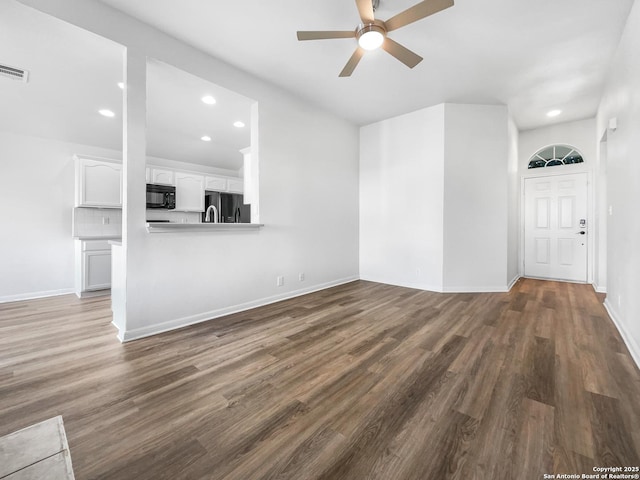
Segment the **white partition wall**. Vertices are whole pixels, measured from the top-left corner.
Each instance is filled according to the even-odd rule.
[[[505,107],[497,106],[443,104],[372,124],[361,128],[360,176],[360,272],[363,279],[437,291],[505,291],[508,285],[507,258],[515,249],[508,249],[507,225],[509,212],[517,214],[514,209],[508,209],[507,169],[508,165],[508,115]]]

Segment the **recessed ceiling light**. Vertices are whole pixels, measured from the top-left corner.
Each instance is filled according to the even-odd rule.
[[[241,128],[245,127],[245,124],[241,121],[237,121],[232,125],[237,128]]]
[[[550,117],[555,117],[561,114],[563,112],[560,110],[555,109],[557,110],[552,110],[548,112],[547,111],[547,116]]]
[[[201,140],[207,142],[209,142],[213,139],[210,136],[206,135],[205,135],[201,137]]]
[[[117,85],[119,88],[123,90],[124,88],[124,83],[122,82],[118,82]]]
[[[115,114],[113,111],[106,109],[102,109],[97,112],[103,116],[111,118],[115,116]]]
[[[211,105],[215,104],[216,102],[215,98],[209,95],[202,97],[202,102],[206,104]]]

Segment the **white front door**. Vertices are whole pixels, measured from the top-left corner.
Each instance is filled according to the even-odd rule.
[[[587,277],[588,228],[587,215],[587,173],[560,175],[524,179],[524,196],[525,217],[524,240],[524,276],[563,280],[587,283]]]

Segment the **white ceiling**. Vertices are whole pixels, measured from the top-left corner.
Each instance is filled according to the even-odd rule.
[[[116,84],[122,80],[123,48],[114,43],[12,1],[0,1],[0,63],[29,70],[29,82],[25,83],[0,77],[0,103],[4,114],[0,116],[0,131],[4,131],[120,150],[122,149],[122,92]],[[108,119],[98,114],[98,109],[107,108],[116,113],[116,118]]]
[[[240,150],[250,146],[251,116],[251,106],[254,101],[159,61],[149,60],[147,70],[147,155],[234,170],[242,168],[243,158]],[[202,97],[208,95],[213,96],[217,102],[213,105],[208,105],[202,102]],[[232,125],[236,121],[243,121],[245,128],[237,128]],[[210,143],[200,140],[205,134],[211,138]]]
[[[122,151],[122,91],[117,85],[122,79],[124,48],[120,45],[32,9],[12,0],[0,0],[0,63],[29,71],[28,83],[0,77],[0,105],[4,115],[0,115],[0,131],[22,134]],[[250,111],[252,100],[159,62],[150,61],[148,70],[147,107],[147,155],[237,171],[242,167],[243,158],[239,150],[250,145]],[[217,99],[216,105],[206,106],[200,99],[207,93]],[[115,118],[106,118],[98,114],[98,109],[111,109],[115,114]],[[239,119],[247,125],[242,129],[234,128],[233,123]],[[210,135],[212,142],[201,141],[202,135]]]
[[[293,92],[326,109],[361,125],[446,101],[508,105],[521,130],[595,115],[607,68],[634,0],[456,0],[456,6],[389,34],[426,59],[412,71],[381,50],[367,54],[350,79],[337,76],[355,48],[355,39],[297,42],[295,31],[321,29],[349,30],[359,22],[354,0],[325,0],[321,2],[236,0],[159,0],[149,1],[102,0],[200,49]],[[120,150],[122,142],[122,91],[115,85],[122,79],[122,46],[24,6],[13,0],[0,0],[0,63],[30,70],[29,83],[0,78],[0,130]],[[216,91],[220,102],[211,108],[201,103],[198,97],[187,100],[174,69],[164,69],[170,79],[160,80],[161,69],[150,71],[149,102],[150,120],[149,155],[237,170],[242,164],[238,149],[248,145],[250,128],[241,132],[228,126],[243,114],[227,108],[226,91]],[[386,19],[414,4],[415,0],[382,0],[376,17]],[[109,108],[117,113],[113,120],[96,114],[99,108]],[[551,120],[544,113],[553,108],[563,109],[563,114]],[[250,100],[237,96],[240,110],[245,112]],[[210,84],[191,85],[194,91],[216,88]],[[199,138],[208,133],[214,140],[206,144]],[[186,83],[198,81],[182,71]],[[208,114],[217,112],[220,124]]]
[[[464,102],[508,105],[518,126],[526,129],[595,115],[607,68],[634,0],[456,0],[455,6],[390,34],[392,38],[424,57],[424,61],[412,71],[381,50],[366,54],[351,78],[337,78],[355,48],[355,39],[346,39],[300,42],[296,40],[296,30],[352,30],[359,21],[354,0],[301,1],[297,0],[181,0],[132,1],[128,0],[100,0],[105,3],[158,28],[185,42],[271,82],[359,124],[364,124],[442,102]],[[382,0],[376,17],[384,20],[415,4],[418,0]],[[563,110],[563,114],[551,121],[544,114],[553,107]]]

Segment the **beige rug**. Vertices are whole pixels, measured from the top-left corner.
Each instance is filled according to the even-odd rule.
[[[61,416],[57,416],[0,438],[0,480],[62,480],[74,479],[70,453]]]

